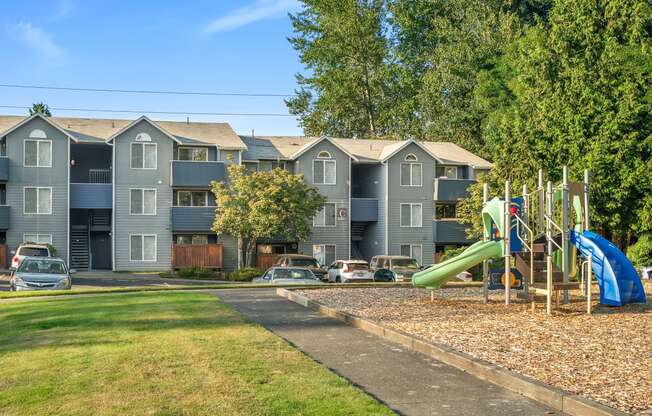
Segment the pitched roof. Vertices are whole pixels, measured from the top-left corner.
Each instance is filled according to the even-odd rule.
[[[247,147],[228,123],[157,121],[153,120],[154,124],[177,139],[179,143],[189,145],[215,145],[221,149],[238,150],[243,150]],[[46,118],[81,142],[104,142],[121,130],[130,125],[135,120],[55,117]],[[0,116],[0,133],[8,130],[25,119],[25,117],[15,116]]]

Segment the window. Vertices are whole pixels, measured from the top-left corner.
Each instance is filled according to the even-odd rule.
[[[313,221],[313,226],[318,227],[332,227],[336,226],[336,203],[326,203],[321,211],[317,213]]]
[[[441,178],[457,179],[458,177],[458,171],[457,166],[436,166],[436,177]]]
[[[204,191],[177,191],[177,206],[184,207],[203,207],[208,206],[208,193]]]
[[[157,235],[135,234],[130,236],[130,261],[156,261],[157,241]]]
[[[401,203],[400,206],[400,227],[422,227],[422,204],[418,203]]]
[[[313,184],[330,185],[336,185],[336,160],[313,160]],[[326,159],[331,157],[330,153],[325,151],[321,151],[318,156],[319,159]]]
[[[248,161],[250,162],[243,162],[243,164],[248,172],[257,172],[258,170],[258,162]]]
[[[185,245],[203,245],[208,244],[208,235],[176,235],[176,244]]]
[[[422,186],[422,163],[411,163],[411,162],[415,162],[418,160],[414,154],[408,154],[405,158],[405,160],[410,162],[410,163],[401,163],[400,182],[402,186],[415,186],[419,187]]]
[[[456,203],[435,203],[435,208],[434,213],[435,211],[434,219],[438,220],[445,219],[456,219]]]
[[[259,170],[262,171],[270,171],[277,168],[280,168],[284,170],[286,169],[286,165],[284,161],[265,161],[261,160],[260,162],[259,160]]]
[[[24,214],[52,214],[52,189],[48,187],[24,187]]]
[[[153,143],[131,143],[131,158],[130,167],[133,169],[157,169],[157,144]]]
[[[321,265],[325,265],[330,264],[335,261],[336,251],[336,245],[313,245],[313,256]]]
[[[154,189],[130,189],[130,213],[133,215],[156,215],[156,203],[157,191]]]
[[[416,260],[418,264],[422,264],[422,244],[406,244],[400,246],[400,250],[401,256],[405,256],[410,257]]]
[[[52,235],[50,234],[26,233],[23,236],[23,242],[26,243],[48,244],[52,244]],[[24,247],[21,251],[21,254],[24,255],[34,256],[39,255],[34,253],[28,254],[23,251]],[[45,256],[49,255],[46,252]],[[37,250],[43,250],[41,249],[34,249]]]
[[[25,140],[24,145],[24,167],[52,167],[52,140]]]
[[[178,147],[178,159],[188,161],[208,161],[208,149],[204,147]]]

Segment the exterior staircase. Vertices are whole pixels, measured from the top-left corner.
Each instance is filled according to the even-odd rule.
[[[73,225],[71,228],[71,239],[70,243],[71,247],[70,260],[70,268],[80,270],[89,270],[89,240],[88,227],[85,225]]]

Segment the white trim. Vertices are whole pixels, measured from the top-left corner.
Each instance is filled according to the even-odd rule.
[[[325,150],[323,150],[319,152],[317,156],[317,159],[332,159],[331,153]],[[323,157],[322,154],[325,154]],[[325,156],[326,155],[328,156]]]
[[[314,142],[309,143],[289,157],[290,160],[295,160],[307,151],[323,141],[326,140],[332,144],[335,147],[357,162],[358,158],[327,136],[323,136],[313,141]]]
[[[157,188],[129,188],[129,214],[133,216],[157,216],[157,207],[158,203],[157,196]],[[131,202],[132,200],[131,195],[134,190],[141,190],[142,208],[142,213],[133,213],[131,207],[132,209]],[[144,213],[145,209],[145,191],[154,191],[155,200],[154,209],[154,213]]]
[[[411,153],[410,153],[405,156],[404,161],[411,162],[417,162],[418,160],[417,156],[415,154]]]
[[[5,137],[17,129],[28,123],[34,119],[39,118],[69,138],[78,143],[78,139],[73,136],[68,132],[49,119],[49,118],[45,117],[39,113],[36,113],[31,116],[25,118],[21,121],[12,127],[5,131],[0,134],[0,137]]]
[[[22,243],[31,243],[44,244],[42,241],[28,241],[25,236],[28,235],[35,235],[37,236],[36,240],[38,240],[41,238],[38,236],[49,236],[49,238],[50,242],[45,244],[54,244],[53,243],[53,237],[52,233],[48,233],[30,232],[25,232],[27,233],[23,233]]]
[[[399,223],[401,228],[422,228],[423,226],[423,204],[421,203],[400,203],[399,216]],[[412,217],[413,219],[412,208],[414,206],[419,206],[421,210],[420,223],[419,225],[412,225]],[[402,210],[404,205],[410,206],[410,225],[403,225],[402,220],[403,219],[402,214]]]
[[[129,262],[142,262],[153,263],[157,262],[158,254],[158,238],[157,234],[145,234],[136,233],[132,234],[129,234]],[[146,237],[152,237],[152,235],[155,239],[155,248],[154,253],[155,255],[153,260],[145,260],[144,258],[145,246],[144,242]],[[135,260],[131,258],[132,251],[131,248],[131,244],[132,236],[140,236],[141,240],[141,258]]]
[[[334,256],[333,261],[337,261],[337,245],[335,244],[313,244],[312,247],[312,255],[316,260],[315,253],[315,247],[322,247],[324,256],[324,262],[319,264],[328,267],[329,264],[326,261],[326,247],[331,246],[333,247],[334,251]]]
[[[158,143],[144,142],[130,142],[130,151],[129,155],[130,163],[130,169],[139,170],[158,170]],[[142,163],[143,167],[133,167],[132,164],[133,160],[132,155],[132,150],[134,145],[139,145],[143,147],[142,152]],[[155,146],[155,165],[153,168],[149,167],[145,167],[145,159],[146,161],[145,152],[145,146]]]
[[[208,146],[189,146],[185,145],[181,146],[181,145],[177,147],[177,159],[181,161],[208,162],[208,151],[209,150]],[[193,159],[189,160],[184,160],[180,159],[179,153],[181,149],[186,149],[191,150],[193,154],[192,155]],[[206,160],[195,160],[194,158],[195,152],[200,149],[204,149],[206,151],[205,156],[206,154]]]
[[[400,162],[400,175],[399,182],[400,186],[405,187],[423,187],[423,164],[419,162]],[[420,168],[420,184],[418,185],[413,184],[412,169],[412,165],[418,165]],[[411,168],[409,169],[410,173],[410,181],[409,179],[410,184],[406,185],[403,184],[403,171],[402,166],[407,165]]]
[[[145,121],[169,138],[179,144],[184,144],[171,134],[151,120],[147,116],[142,116],[137,119],[133,121],[109,137],[105,142],[110,142],[140,122]]]
[[[30,139],[32,138],[23,140],[23,167],[34,168],[52,168],[53,164],[53,139]],[[26,142],[37,142],[36,155],[37,160],[35,165],[26,165]],[[50,146],[49,155],[49,159],[50,165],[42,165],[44,166],[39,165],[40,147],[41,142],[49,142]]]
[[[312,183],[315,185],[325,185],[330,186],[337,185],[337,159],[312,159]],[[335,166],[335,172],[334,176],[335,182],[331,183],[326,182],[326,162],[333,162]],[[324,183],[319,183],[315,182],[315,162],[323,162],[323,172]]]
[[[332,202],[329,201],[325,202],[323,207],[313,218],[313,227],[316,228],[333,228],[337,227],[337,202]],[[332,225],[328,225],[326,224],[326,220],[325,209],[326,205],[333,205],[334,207],[334,224]],[[322,225],[316,224],[315,221],[318,215],[323,212],[324,224]]]
[[[23,215],[52,215],[53,210],[52,203],[53,197],[52,186],[23,186]],[[38,212],[29,213],[25,211],[26,203],[25,197],[26,195],[25,189],[37,189],[36,200],[36,205],[37,203],[36,210]],[[49,200],[49,212],[43,213],[39,213],[38,211],[39,201],[39,197],[40,189],[47,189],[50,191]]]

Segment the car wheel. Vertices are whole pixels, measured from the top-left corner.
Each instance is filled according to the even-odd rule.
[[[338,277],[337,275],[336,280],[335,282],[337,283],[341,283],[341,279],[339,275]]]

